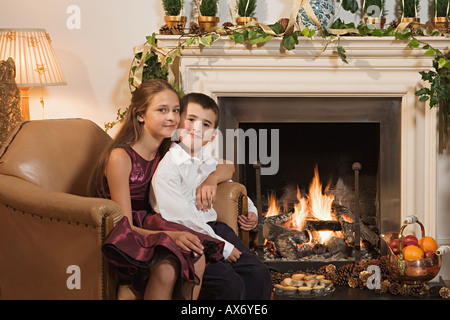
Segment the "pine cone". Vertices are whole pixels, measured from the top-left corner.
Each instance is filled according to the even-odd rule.
[[[349,277],[348,282],[348,286],[352,288],[357,288],[359,286],[359,282],[357,278],[351,277]]]
[[[335,273],[337,270],[336,266],[332,264],[328,264],[330,265],[325,266],[325,271],[328,273]]]
[[[353,264],[348,264],[339,268],[336,273],[336,282],[335,280],[336,285],[340,285],[342,286],[347,284],[348,282],[348,280],[352,274],[353,270]]]
[[[335,284],[338,285],[342,285],[340,284],[338,284],[338,278],[339,278],[337,273],[333,272],[331,273],[327,273],[325,277],[326,277],[326,279],[331,281]],[[344,284],[346,283],[342,284],[343,285],[346,285]]]
[[[294,26],[293,26],[288,30],[286,30],[287,27],[289,23],[289,19],[287,18],[281,18],[278,22],[281,26],[282,27],[281,31],[283,34],[283,31],[285,35],[289,35],[293,33],[294,29]]]
[[[439,294],[441,297],[446,299],[450,297],[450,289],[446,287],[442,287],[439,291]]]
[[[185,24],[181,22],[177,22],[174,26],[172,26],[171,30],[173,35],[180,35],[184,34],[184,30]]]
[[[366,259],[362,259],[361,261],[360,259],[358,266],[364,269],[366,269],[369,265],[368,261],[370,261]]]
[[[363,271],[359,273],[359,278],[362,284],[362,286],[366,286],[367,284],[367,280],[372,274],[366,271]]]
[[[317,274],[322,275],[326,275],[327,273],[326,269],[327,265],[323,265],[325,266],[322,266],[317,270]]]
[[[235,27],[233,26],[235,25],[231,22],[226,22],[221,25],[225,28]]]
[[[282,277],[281,273],[277,271],[271,270],[271,274],[273,283],[275,284],[279,284],[283,280]]]
[[[424,287],[423,285],[421,286],[412,286],[409,291],[409,295],[413,296],[418,297],[424,294]]]
[[[387,256],[383,256],[379,258],[380,263],[378,266],[380,267],[381,275],[382,277],[386,277],[389,273],[389,257]]]
[[[200,34],[201,32],[201,30],[199,26],[196,22],[193,21],[190,23],[189,34]]]
[[[389,288],[389,292],[394,295],[398,295],[401,291],[402,287],[399,283],[395,282],[393,284],[392,282]]]
[[[399,20],[394,20],[390,22],[389,25],[390,27],[391,25],[394,29],[397,28],[398,24],[399,26]]]
[[[410,294],[410,288],[408,287],[401,287],[399,293],[400,295],[405,296],[409,296]]]
[[[381,282],[381,286],[380,293],[384,293],[389,291],[389,288],[391,284],[388,280],[385,280]]]
[[[167,24],[166,24],[162,26],[161,26],[159,30],[159,34],[162,35],[170,35],[171,33],[171,31]]]

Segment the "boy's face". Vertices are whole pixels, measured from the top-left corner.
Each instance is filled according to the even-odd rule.
[[[181,142],[191,149],[191,151],[198,151],[203,146],[214,139],[217,131],[214,129],[216,121],[216,115],[211,109],[205,109],[199,104],[190,102],[186,107],[186,111],[181,114],[181,119],[179,129],[181,129],[179,137]]]

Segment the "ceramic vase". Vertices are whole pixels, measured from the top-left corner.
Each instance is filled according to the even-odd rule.
[[[308,0],[318,20],[323,27],[329,28],[333,22],[336,15],[339,10],[340,6],[340,2],[337,8],[334,0]],[[302,5],[297,16],[297,22],[301,25],[310,29],[317,29],[317,27],[314,23],[308,16],[305,10]]]

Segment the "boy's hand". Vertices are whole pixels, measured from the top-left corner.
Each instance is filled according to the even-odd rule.
[[[210,175],[203,182],[196,190],[196,196],[197,206],[199,210],[206,211],[212,208],[216,197],[217,186],[217,182],[215,178]]]
[[[238,222],[240,226],[241,229],[245,231],[249,231],[253,229],[255,226],[257,222],[258,218],[255,212],[248,212],[248,215],[246,216],[242,214],[238,216]]]
[[[226,260],[226,261],[231,263],[232,262],[236,262],[240,257],[241,253],[238,249],[234,247],[232,251]]]

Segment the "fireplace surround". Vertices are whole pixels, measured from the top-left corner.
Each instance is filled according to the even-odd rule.
[[[346,48],[348,64],[341,61],[336,52],[336,44],[332,43],[324,50],[324,40],[320,38],[312,39],[301,39],[295,50],[283,51],[280,39],[275,38],[263,45],[251,46],[236,45],[233,40],[223,37],[210,46],[188,47],[184,49],[178,66],[177,75],[185,92],[202,92],[211,96],[218,101],[222,111],[221,128],[236,128],[239,124],[233,120],[237,113],[240,117],[253,116],[251,120],[238,120],[250,122],[267,121],[259,119],[264,113],[269,114],[273,122],[278,122],[277,115],[305,122],[339,122],[340,117],[356,113],[353,106],[361,106],[360,114],[365,115],[364,106],[373,105],[394,105],[399,125],[393,140],[380,141],[380,159],[386,154],[396,151],[395,165],[379,172],[386,175],[385,185],[380,190],[380,221],[382,231],[395,230],[406,216],[414,214],[425,224],[426,234],[435,237],[437,232],[436,161],[438,150],[437,112],[418,100],[414,92],[424,85],[418,72],[431,69],[431,57],[423,55],[423,50],[407,48],[405,41],[396,40],[392,37],[341,37],[339,44]],[[158,36],[158,45],[170,48],[177,47],[179,38],[175,36]],[[445,39],[437,37],[422,37],[424,41],[439,49],[445,48],[447,44]],[[285,102],[283,112],[274,112],[275,105],[268,102],[263,108],[256,108],[258,100]],[[320,105],[303,118],[296,107],[303,98],[303,105]],[[216,143],[214,150],[219,156],[221,148]],[[387,212],[394,212],[396,216],[387,218]],[[236,181],[240,178],[240,170],[237,166]],[[398,180],[389,173],[398,171]],[[372,121],[363,117],[356,122]],[[242,104],[240,108],[235,105],[236,101]]]

